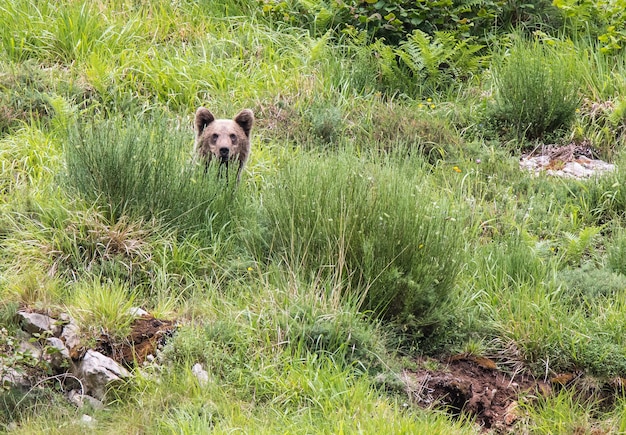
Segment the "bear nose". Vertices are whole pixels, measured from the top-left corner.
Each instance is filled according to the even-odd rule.
[[[229,149],[225,147],[223,147],[219,149],[220,157],[228,157],[229,151]]]

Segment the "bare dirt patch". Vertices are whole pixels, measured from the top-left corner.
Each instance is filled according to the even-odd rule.
[[[150,315],[144,315],[136,318],[131,326],[131,333],[127,339],[120,343],[116,343],[110,340],[108,336],[102,336],[98,342],[97,350],[127,367],[143,363],[149,355],[155,355],[157,348],[164,344],[165,340],[172,335],[176,327],[176,322],[169,320],[157,319]]]
[[[538,379],[524,372],[511,373],[501,369],[494,360],[480,356],[465,354],[459,354],[444,360],[422,358],[417,361],[417,369],[405,370],[404,379],[412,400],[420,406],[426,408],[441,408],[455,416],[469,415],[486,432],[496,434],[509,434],[516,433],[516,422],[526,415],[517,402],[533,403],[539,398],[556,394],[563,389],[573,391],[576,398],[583,403],[593,404],[595,411],[610,411],[618,397],[623,397],[626,392],[626,380],[620,377],[602,379],[586,376],[583,372],[555,374],[545,379]]]
[[[549,395],[552,389],[550,384],[525,375],[512,375],[499,370],[496,363],[488,358],[462,354],[454,356],[443,362],[420,361],[419,369],[406,371],[405,375],[410,386],[413,399],[422,407],[442,407],[454,415],[468,414],[483,428],[504,433],[508,432],[519,416],[517,410],[517,402],[520,395]],[[426,367],[436,366],[433,370]]]

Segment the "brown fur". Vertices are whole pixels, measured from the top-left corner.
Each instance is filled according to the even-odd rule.
[[[196,110],[195,121],[196,138],[195,145],[196,152],[208,165],[214,157],[227,167],[229,162],[238,161],[239,165],[237,175],[238,183],[250,153],[250,132],[254,122],[254,113],[249,109],[245,109],[238,113],[232,120],[226,119],[215,119],[214,115],[206,108],[201,107]]]

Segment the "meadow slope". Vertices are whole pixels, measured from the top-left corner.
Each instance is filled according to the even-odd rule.
[[[413,33],[395,46],[339,22],[351,17],[332,13],[331,2],[157,1],[9,1],[0,5],[0,378],[14,368],[38,380],[30,389],[0,384],[0,430],[15,434],[132,433],[356,433],[467,434],[488,433],[603,434],[626,433],[626,406],[622,387],[626,372],[626,181],[622,152],[626,129],[626,67],[620,47],[607,46],[604,39],[568,27],[575,17],[557,21],[555,7],[534,17],[555,27],[499,28],[493,38],[454,39],[451,33]],[[153,361],[129,366],[133,378],[107,391],[103,407],[77,407],[66,399],[67,388],[44,357],[36,359],[20,346],[19,309],[73,317],[85,348],[123,345],[133,327],[132,306],[178,324]],[[193,115],[200,105],[227,119],[245,108],[253,109],[252,154],[238,186],[192,164]],[[530,381],[497,424],[474,405],[447,400],[440,407],[420,381],[476,369],[476,365],[505,379]],[[521,154],[547,146],[577,145],[616,165],[616,170],[601,177],[579,180],[531,174],[518,168]],[[192,369],[198,363],[209,376],[202,382]],[[86,428],[83,414],[95,419]]]

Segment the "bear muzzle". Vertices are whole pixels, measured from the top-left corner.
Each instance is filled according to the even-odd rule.
[[[229,159],[230,149],[225,147],[221,147],[219,150],[219,157],[223,163]]]

